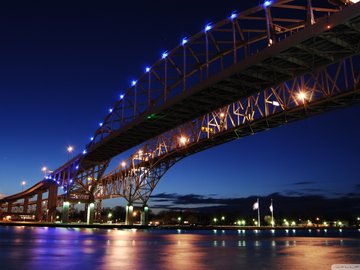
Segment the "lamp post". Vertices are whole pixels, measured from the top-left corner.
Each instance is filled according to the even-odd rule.
[[[45,178],[46,176],[47,170],[48,170],[46,166],[43,166],[41,170],[43,172],[44,176]]]
[[[26,181],[22,181],[21,184],[22,188],[22,192],[24,189],[25,184],[26,186]]]
[[[74,147],[70,145],[67,147],[68,156],[68,160],[70,160],[71,153],[74,151]]]

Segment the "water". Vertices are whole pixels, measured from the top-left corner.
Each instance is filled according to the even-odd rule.
[[[241,231],[210,230],[206,231],[164,230],[124,230],[57,228],[20,227],[0,227],[0,269],[82,269],[129,269],[133,270],[156,269],[186,270],[199,269],[220,269],[224,270],[233,269],[331,269],[331,264],[360,264],[360,231],[319,230]]]

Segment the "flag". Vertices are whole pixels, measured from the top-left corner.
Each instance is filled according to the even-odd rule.
[[[254,203],[253,206],[253,210],[257,210],[259,208],[259,204],[258,201]]]
[[[270,210],[273,214],[273,205],[271,201],[271,205],[269,207]]]

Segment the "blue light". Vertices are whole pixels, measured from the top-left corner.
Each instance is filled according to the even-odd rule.
[[[91,136],[90,141],[93,141],[94,139],[94,137],[92,137]]]
[[[206,25],[204,29],[205,32],[207,32],[212,29],[212,27],[211,23],[210,23]]]
[[[187,42],[188,44],[188,39],[187,38],[183,38],[182,41],[182,45],[184,46]]]
[[[120,97],[121,101],[124,97],[124,94],[121,94]]]
[[[113,109],[111,107],[109,110],[109,113],[112,113],[113,111]]]
[[[151,68],[150,67],[146,67],[145,70],[146,73],[150,72]]]
[[[83,150],[82,154],[83,152],[83,155],[87,154],[87,151],[85,150]]]
[[[61,186],[61,189],[64,189],[64,186]]]
[[[164,59],[168,56],[168,52],[166,51],[162,53],[162,59]]]
[[[79,165],[78,165],[75,167],[77,171],[78,168],[79,170]]]
[[[135,86],[137,82],[136,80],[133,80],[131,83],[132,86]]]
[[[58,184],[60,184],[60,181],[55,182]]]
[[[74,180],[70,179],[70,183],[73,183],[73,181]]]
[[[272,4],[272,1],[268,0],[266,0],[263,4],[264,7],[266,8]]]
[[[100,124],[99,122],[99,126],[102,127],[103,125],[102,121]]]
[[[237,15],[234,11],[230,16],[230,19],[233,20],[237,17]]]

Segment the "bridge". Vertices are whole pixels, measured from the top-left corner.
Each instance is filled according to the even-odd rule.
[[[87,223],[93,223],[95,216],[95,208],[101,207],[101,200],[120,196],[127,200],[126,223],[132,224],[133,205],[138,204],[143,208],[142,223],[146,224],[147,202],[160,179],[176,162],[192,154],[223,143],[334,109],[352,104],[359,101],[360,61],[360,4],[355,1],[323,1],[315,7],[311,1],[273,0],[248,10],[232,14],[221,22],[206,25],[202,31],[190,37],[185,37],[179,46],[163,53],[158,61],[145,69],[144,73],[121,95],[82,152],[46,176],[34,186],[20,193],[9,196],[0,200],[3,215],[20,214],[24,216],[33,214],[36,220],[55,221],[56,207],[63,207],[63,222],[68,222],[69,207],[76,202],[87,204]],[[138,147],[137,151],[119,166],[105,175],[110,159],[134,147]]]

